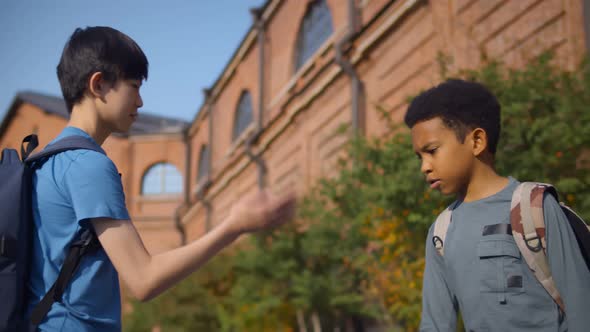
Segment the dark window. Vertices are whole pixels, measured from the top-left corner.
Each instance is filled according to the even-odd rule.
[[[317,0],[310,3],[299,30],[297,41],[296,54],[296,59],[295,70],[299,69],[319,48],[333,33],[332,20],[330,11],[325,0]]]
[[[252,121],[253,116],[252,105],[251,97],[249,92],[244,91],[241,96],[237,108],[234,122],[233,133],[233,140],[239,137],[239,136],[248,126]]]
[[[209,150],[208,146],[204,145],[201,148],[199,155],[198,167],[197,178],[197,182],[201,179],[205,177],[206,177],[209,172]]]
[[[142,195],[178,194],[182,192],[182,176],[175,166],[167,163],[158,163],[149,168],[142,179]]]

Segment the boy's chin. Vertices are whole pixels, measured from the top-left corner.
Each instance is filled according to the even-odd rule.
[[[441,191],[441,194],[445,196],[452,196],[457,195],[457,192],[455,191]]]
[[[450,188],[444,187],[437,187],[439,188],[432,189],[432,190],[440,192],[442,195],[446,196],[455,195],[457,194],[457,190],[454,190]]]
[[[126,126],[119,126],[113,131],[114,133],[123,134],[128,134],[130,132],[132,125],[131,123],[130,125]]]
[[[441,193],[442,194],[446,196],[459,194],[458,193],[458,191],[453,189],[447,188],[440,188],[439,190]]]

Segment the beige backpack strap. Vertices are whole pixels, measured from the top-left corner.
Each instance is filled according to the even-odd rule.
[[[441,213],[440,213],[435,222],[434,227],[434,232],[432,240],[435,248],[440,256],[444,256],[444,242],[446,238],[447,231],[451,221],[451,213],[453,204],[447,208]]]
[[[512,197],[510,216],[513,237],[521,253],[527,264],[538,280],[554,300],[563,312],[565,312],[564,304],[553,280],[546,253],[545,230],[545,226],[543,210],[543,200],[544,192],[548,191],[556,196],[556,191],[551,185],[539,183],[527,182],[522,182],[515,190]]]

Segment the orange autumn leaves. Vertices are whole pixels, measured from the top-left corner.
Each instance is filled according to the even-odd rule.
[[[409,214],[408,210],[402,210],[399,216],[391,215],[380,208],[376,208],[372,215],[365,220],[363,232],[369,239],[369,244],[367,248],[367,253],[370,258],[366,263],[367,278],[364,291],[367,297],[375,300],[380,305],[384,315],[397,324],[403,325],[406,331],[416,331],[419,325],[422,278],[424,266],[424,235],[420,232],[412,232],[404,218]]]

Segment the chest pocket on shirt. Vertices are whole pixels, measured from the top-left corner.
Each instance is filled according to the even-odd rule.
[[[505,293],[517,294],[524,292],[524,267],[519,250],[514,241],[511,235],[494,235],[480,240],[478,244],[477,251],[479,258],[480,291],[484,293],[497,293],[499,303],[506,303]]]

